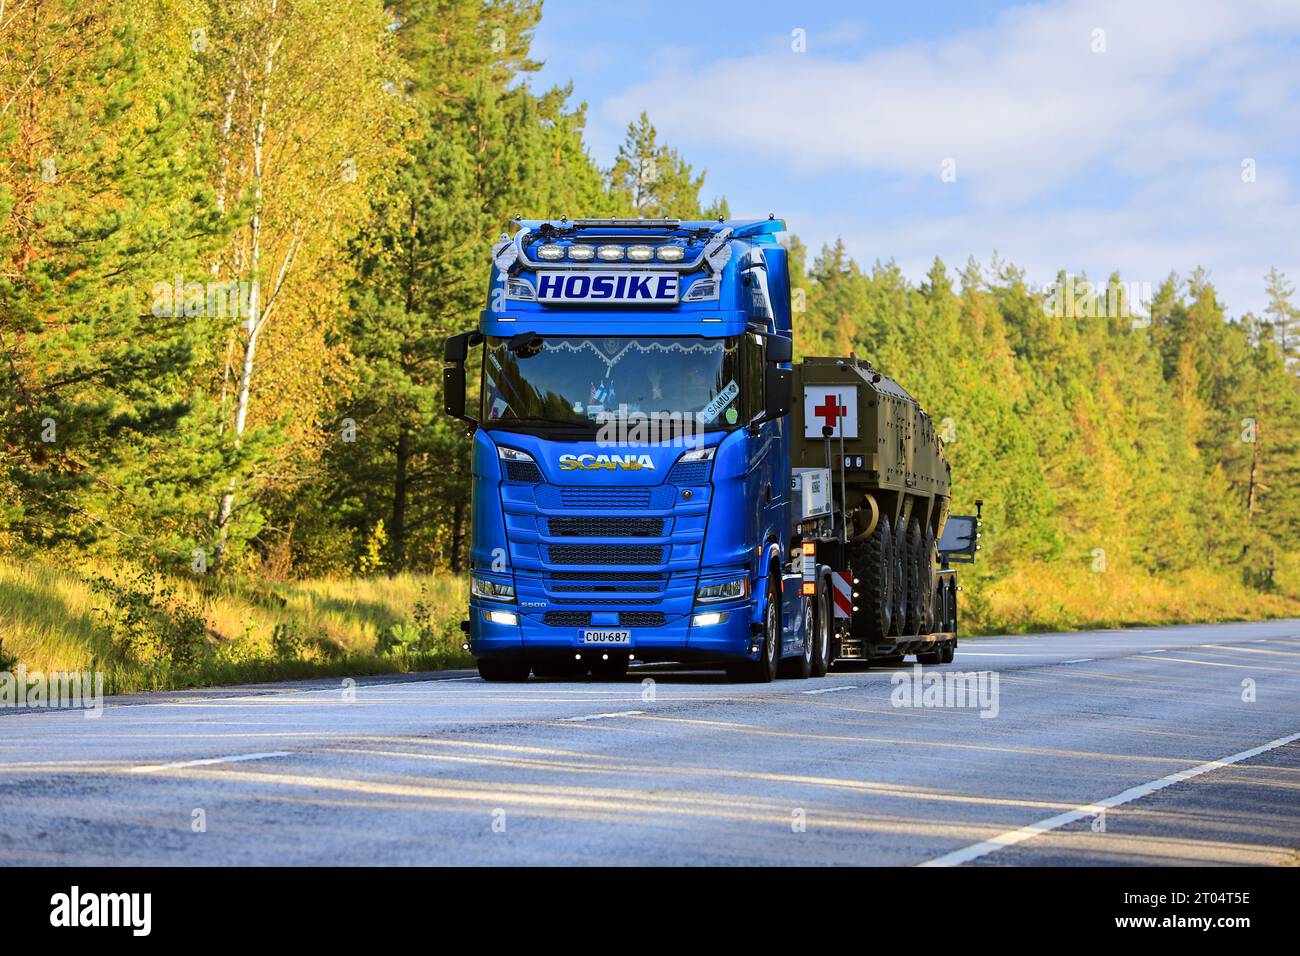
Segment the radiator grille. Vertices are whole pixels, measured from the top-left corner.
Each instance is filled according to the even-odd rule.
[[[620,613],[619,620],[621,625],[626,626],[659,627],[665,623],[665,614],[660,611],[629,611]]]
[[[663,534],[664,520],[659,518],[631,517],[611,518],[591,517],[553,517],[548,520],[548,528],[550,536],[575,537],[657,537]]]
[[[550,563],[557,564],[584,565],[656,565],[662,562],[663,548],[658,546],[600,545],[550,545],[547,549]]]
[[[562,509],[608,511],[617,510],[627,511],[648,510],[665,511],[673,507],[678,492],[673,485],[593,487],[561,486],[542,484],[535,491],[537,505],[548,510],[558,510]]]
[[[557,611],[553,610],[545,612],[543,619],[545,624],[549,626],[585,626],[590,623],[591,611]]]

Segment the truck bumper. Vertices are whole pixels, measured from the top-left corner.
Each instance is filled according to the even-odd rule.
[[[541,659],[589,653],[630,653],[639,661],[725,662],[756,658],[757,654],[749,651],[757,639],[751,631],[752,607],[748,604],[723,608],[705,608],[704,612],[726,614],[725,620],[709,625],[694,625],[690,614],[658,627],[629,627],[630,644],[584,644],[583,637],[584,627],[549,627],[535,618],[516,612],[517,624],[496,623],[485,619],[482,606],[470,608],[470,650],[474,657]],[[509,610],[502,607],[491,607],[495,611]]]

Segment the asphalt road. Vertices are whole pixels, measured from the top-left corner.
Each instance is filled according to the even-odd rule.
[[[0,710],[0,864],[871,864],[1294,864],[1300,861],[1300,621],[963,640],[954,663],[924,673],[984,673],[983,693],[912,707],[913,666],[837,672],[821,680],[731,686],[719,675],[646,669],[615,683],[534,680],[522,685],[487,684],[465,672],[343,685],[337,681],[131,697],[110,701],[98,720],[70,711]]]

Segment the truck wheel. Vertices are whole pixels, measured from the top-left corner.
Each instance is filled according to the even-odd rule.
[[[780,592],[773,579],[769,577],[768,594],[764,616],[764,622],[760,655],[758,661],[746,661],[728,666],[727,671],[729,679],[736,682],[770,683],[776,678],[780,656],[781,634],[781,617]]]
[[[477,662],[478,673],[483,680],[495,682],[520,682],[528,680],[530,665],[526,662],[503,660],[482,659]]]
[[[910,597],[911,560],[908,544],[908,533],[906,528],[897,527],[894,534],[894,551],[891,563],[891,569],[894,582],[894,600],[893,604],[890,636],[904,636],[908,633],[906,629]]]
[[[917,663],[924,665],[939,665],[942,661],[942,647],[936,642],[926,645],[927,649],[916,654]]]
[[[954,662],[956,640],[952,639],[943,642],[940,662],[945,664]]]
[[[807,601],[804,608],[804,629],[802,653],[799,657],[780,661],[778,668],[779,676],[785,678],[806,679],[813,675],[813,660],[816,653],[817,635],[814,617],[814,602]]]
[[[854,544],[851,554],[852,570],[859,583],[853,588],[860,594],[854,603],[858,608],[851,618],[853,635],[868,642],[881,640],[889,636],[894,605],[895,580],[894,567],[895,550],[889,520],[881,514],[876,528],[868,538]]]
[[[814,629],[815,641],[811,666],[812,677],[824,677],[829,670],[831,661],[832,622],[828,581],[819,581],[814,613]]]

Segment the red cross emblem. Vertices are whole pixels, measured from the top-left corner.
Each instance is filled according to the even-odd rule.
[[[826,425],[832,428],[837,427],[838,420],[846,416],[848,411],[847,406],[839,406],[835,395],[827,395],[822,405],[815,406],[813,410],[815,414],[823,419]]]

